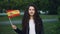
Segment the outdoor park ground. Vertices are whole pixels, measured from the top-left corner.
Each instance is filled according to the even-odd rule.
[[[49,22],[43,22],[44,29],[44,33],[47,34],[60,34],[60,21],[58,20],[59,21]],[[4,25],[0,24],[0,34],[17,34],[12,28],[10,24]],[[59,15],[41,15],[39,16],[43,19],[58,19],[59,17]],[[0,16],[0,23],[4,21],[9,21],[7,16]],[[21,14],[20,16],[12,18],[11,20],[21,20],[22,18]],[[23,29],[22,28],[21,24],[15,24],[19,29]]]

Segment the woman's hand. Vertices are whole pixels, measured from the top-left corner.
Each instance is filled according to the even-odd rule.
[[[18,28],[14,25],[12,25],[13,30],[14,29],[16,29]]]

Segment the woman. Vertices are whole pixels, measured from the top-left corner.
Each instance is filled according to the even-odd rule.
[[[12,28],[19,34],[43,34],[43,26],[42,21],[37,10],[36,6],[34,4],[30,4],[24,13],[24,14],[22,22],[22,31],[18,29],[15,25],[12,25]]]

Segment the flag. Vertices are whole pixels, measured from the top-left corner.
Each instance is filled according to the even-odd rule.
[[[9,18],[12,18],[20,15],[20,11],[18,10],[8,10],[6,11]]]

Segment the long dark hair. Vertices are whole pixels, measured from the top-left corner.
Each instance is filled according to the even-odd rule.
[[[32,6],[35,8],[35,13],[33,17],[34,19],[35,24],[37,25],[36,28],[38,31],[40,28],[41,31],[43,26],[42,23],[42,21],[39,15],[37,8],[35,4],[29,4],[24,13],[23,19],[22,22],[22,27],[24,28],[21,28],[25,31],[27,27],[27,25],[29,22],[30,17],[28,11],[29,7]],[[39,29],[38,29],[38,28],[39,28]]]

